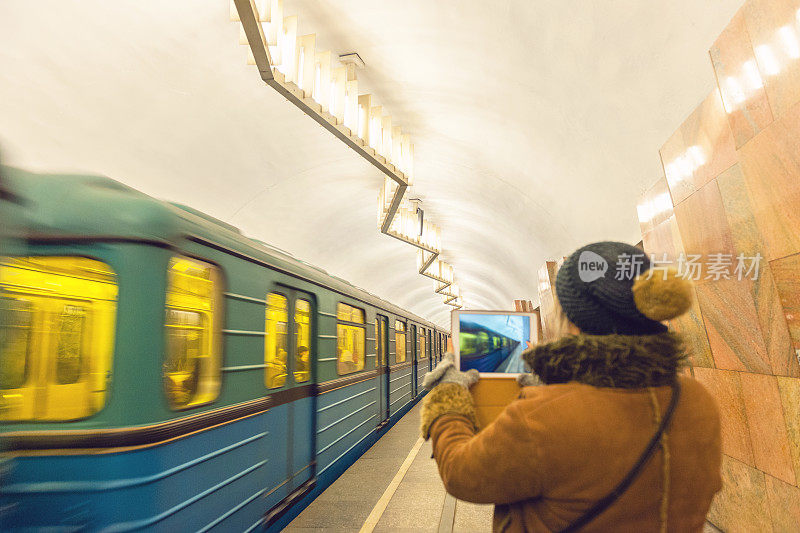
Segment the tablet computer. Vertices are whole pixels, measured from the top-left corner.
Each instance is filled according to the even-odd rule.
[[[523,312],[480,310],[453,310],[452,315],[452,334],[454,355],[457,367],[462,371],[477,369],[483,377],[499,378],[504,377],[514,378],[519,374],[529,371],[521,357],[522,352],[530,346],[539,343],[540,331],[538,312]]]
[[[540,342],[540,325],[538,311],[530,312],[464,310],[454,310],[452,314],[452,347],[457,367],[464,371],[475,367],[480,373],[481,379],[469,389],[473,399],[479,427],[483,428],[487,426],[513,401],[519,397],[520,387],[514,378],[521,373],[530,371],[519,355],[529,346]]]

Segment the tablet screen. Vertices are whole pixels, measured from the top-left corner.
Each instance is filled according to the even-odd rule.
[[[532,340],[531,329],[531,316],[516,314],[471,314],[461,313],[458,318],[459,330],[458,334],[460,370],[476,369],[482,373],[493,373],[514,374],[526,372],[525,364],[520,356]]]

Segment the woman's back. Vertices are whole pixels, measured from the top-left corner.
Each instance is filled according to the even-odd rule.
[[[526,388],[515,407],[541,446],[538,475],[541,486],[539,500],[523,506],[521,516],[528,530],[551,531],[565,527],[598,500],[610,492],[635,463],[647,445],[657,427],[656,407],[661,418],[673,393],[669,387],[653,389],[621,389],[599,388],[577,383]],[[719,475],[720,441],[717,409],[711,396],[694,380],[681,378],[682,394],[666,438],[638,477],[620,499],[588,526],[584,531],[659,531],[663,522],[669,531],[692,531],[701,529],[713,495],[722,486]],[[502,521],[504,509],[498,509],[498,518]]]

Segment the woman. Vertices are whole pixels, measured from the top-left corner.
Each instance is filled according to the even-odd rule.
[[[445,360],[425,380],[432,390],[423,401],[421,430],[424,437],[431,439],[440,474],[448,493],[465,501],[495,504],[494,531],[631,531],[701,531],[712,497],[721,488],[719,415],[715,402],[699,383],[677,372],[685,360],[680,339],[660,322],[683,314],[691,304],[691,286],[674,272],[648,271],[650,263],[641,250],[622,243],[602,242],[583,247],[567,258],[556,279],[562,339],[528,349],[522,356],[545,385],[524,387],[520,395],[496,420],[479,432],[468,386],[475,376],[459,372]]]

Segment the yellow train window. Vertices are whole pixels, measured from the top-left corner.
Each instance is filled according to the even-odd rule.
[[[296,342],[295,343],[295,365],[294,378],[297,383],[308,381],[310,378],[310,357],[311,335],[310,331],[311,323],[311,304],[306,300],[298,299],[295,303],[295,314],[294,321]]]
[[[398,321],[395,322],[396,350],[396,363],[404,362],[406,359],[406,335],[405,333],[406,327],[405,323]]]
[[[217,268],[210,264],[185,257],[173,257],[168,265],[165,326],[166,344],[163,372],[166,394],[172,409],[184,408],[211,402],[218,396],[220,387],[221,357],[219,326],[219,312],[221,285]]]
[[[420,329],[419,338],[419,358],[422,359],[427,358],[426,343],[426,335],[424,329]]]
[[[340,302],[337,307],[337,317],[339,322],[337,326],[337,370],[340,375],[356,372],[364,369],[365,349],[365,329],[364,311]]]
[[[6,258],[0,265],[0,415],[3,421],[43,420],[73,420],[93,415],[105,405],[108,387],[111,379],[117,298],[116,276],[105,263],[82,257],[28,257],[24,258]]]
[[[80,378],[83,359],[83,343],[85,326],[86,308],[81,306],[70,306],[64,307],[59,317],[58,338],[56,353],[56,381],[60,384],[68,384],[77,382]]]
[[[375,364],[376,368],[383,365],[383,357],[382,344],[381,340],[382,336],[380,328],[380,319],[376,317],[374,330],[375,334]]]
[[[269,388],[278,388],[285,385],[287,373],[288,336],[288,302],[285,296],[275,293],[268,293],[267,298],[265,335],[265,385]]]
[[[32,312],[32,306],[30,301],[15,298],[3,297],[0,301],[0,340],[0,390],[14,389],[22,387],[26,383],[29,367]]]

